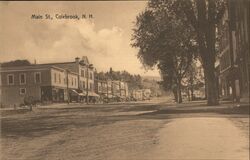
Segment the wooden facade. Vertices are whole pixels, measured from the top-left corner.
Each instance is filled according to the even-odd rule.
[[[32,96],[36,101],[41,102],[56,102],[75,101],[79,101],[79,96],[85,97],[87,89],[89,93],[89,96],[96,95],[94,92],[94,74],[93,67],[89,67],[89,64],[87,57],[86,57],[81,60],[78,58],[73,62],[56,63],[42,64],[37,64],[25,66],[11,67],[1,67],[0,73],[1,81],[0,89],[1,93],[1,106],[17,105],[17,106],[23,103],[25,97]],[[87,69],[87,65],[89,68]]]

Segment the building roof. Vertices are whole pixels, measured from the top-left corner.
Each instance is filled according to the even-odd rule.
[[[7,66],[5,67],[1,66],[0,68],[0,72],[11,71],[16,71],[31,70],[36,70],[43,69],[47,69],[51,68],[51,66],[47,66],[35,65],[29,65],[25,66]]]
[[[52,63],[50,64],[35,64],[24,66],[10,66],[6,67],[8,66],[4,67],[0,66],[0,72],[6,72],[21,71],[36,70],[44,70],[51,69],[51,68],[59,70],[63,72],[67,71],[66,70],[60,67],[59,67],[52,65]],[[68,72],[74,74],[78,75],[78,73],[70,71]],[[53,64],[55,64],[54,62]]]
[[[1,63],[0,66],[0,72],[2,72],[2,70],[8,71],[13,70],[11,71],[16,70],[23,70],[40,69],[45,69],[46,67],[49,68],[51,67],[59,70],[65,71],[67,70],[61,67],[56,66],[62,64],[75,64],[76,62],[77,61],[72,61],[70,62],[62,62],[48,63],[38,64],[34,64],[23,66],[1,66]],[[89,64],[89,60],[88,60],[87,56],[83,56],[81,61],[83,61],[83,63],[88,65]],[[69,72],[72,73],[77,74],[79,74],[71,71],[69,71]],[[82,65],[81,63],[78,64]]]
[[[65,64],[71,64],[76,62],[74,61],[70,62],[60,62],[50,63],[36,64],[32,64],[35,65],[52,65]]]
[[[84,61],[85,64],[89,64],[89,60],[88,60],[87,56],[82,56],[82,60],[80,61]]]

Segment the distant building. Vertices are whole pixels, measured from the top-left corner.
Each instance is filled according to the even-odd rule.
[[[143,91],[141,90],[132,90],[131,95],[132,100],[140,101],[143,100]]]
[[[150,99],[151,95],[151,90],[149,89],[143,89],[143,99],[148,100]]]
[[[126,99],[129,95],[128,86],[126,82],[120,81],[113,81],[109,80],[105,81],[101,80],[96,80],[95,84],[96,86],[96,93],[100,95],[103,98],[115,98]]]
[[[94,68],[92,64],[90,64],[88,58],[85,56],[83,56],[82,59],[81,59],[77,57],[76,56],[75,61],[69,62],[57,63],[43,64],[46,65],[53,65],[78,74],[78,76],[77,80],[79,85],[78,88],[79,94],[81,93],[86,95],[88,90],[88,96],[93,97],[93,96],[97,96],[94,91],[95,90],[94,85],[94,79],[95,77],[94,72]]]
[[[145,100],[149,100],[151,96],[151,94],[152,94],[150,89],[135,89],[137,90],[132,90],[131,94],[131,98],[138,101]]]
[[[95,80],[95,92],[102,97],[102,98],[107,97],[108,93],[107,86],[107,81],[105,81]]]
[[[129,93],[128,95],[128,86],[126,82],[120,81],[112,81],[112,91],[113,95],[117,97],[124,98],[128,97]]]
[[[239,102],[240,101],[244,101],[249,102],[249,71],[250,65],[249,36],[249,32],[250,24],[249,26],[250,15],[249,10],[250,0],[227,0],[227,8],[222,19],[219,24],[218,28],[218,32],[221,38],[220,37],[219,53],[219,60],[220,64],[219,79],[220,95],[222,99],[227,99]]]

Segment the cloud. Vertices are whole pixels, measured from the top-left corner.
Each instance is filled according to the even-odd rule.
[[[17,55],[23,58],[27,58],[30,60],[37,59],[37,61],[41,63],[59,61],[68,61],[69,59],[73,60],[75,57],[79,56],[80,57],[85,55],[87,56],[96,63],[95,66],[100,69],[107,69],[111,66],[117,69],[125,69],[123,64],[121,67],[122,60],[130,58],[129,54],[132,54],[131,49],[129,45],[124,38],[122,29],[116,26],[109,29],[105,28],[96,31],[94,22],[86,20],[72,21],[67,20],[63,21],[43,22],[36,22],[15,28],[20,31],[17,32],[19,38],[14,44],[12,40],[17,38],[13,35],[13,37],[8,37],[9,34],[5,34],[5,40],[2,45],[3,45],[3,49],[0,53],[8,53],[13,51]],[[5,33],[11,33],[6,27]],[[14,45],[15,50],[14,51],[10,45]],[[130,61],[132,64],[134,60],[130,59]],[[105,62],[101,64],[100,62]]]
[[[33,20],[29,17],[35,13],[34,11],[53,14],[55,12],[60,13],[60,9],[65,10],[66,7],[62,4],[58,5],[59,9],[48,8],[55,5],[49,5],[46,8],[44,4],[32,3],[33,10],[27,9],[27,6],[22,6],[21,3],[16,4],[10,3],[6,4],[0,3],[0,7],[4,14],[0,14],[0,21],[5,23],[0,24],[0,52],[1,60],[7,61],[15,59],[29,59],[32,63],[35,58],[38,63],[73,61],[75,57],[88,56],[90,60],[99,71],[104,70],[108,70],[110,66],[115,70],[126,70],[132,73],[142,73],[141,65],[136,57],[137,50],[130,47],[130,35],[126,34],[128,33],[122,26],[112,25],[108,27],[97,27],[95,21],[96,20],[50,20]],[[53,10],[53,13],[48,11]]]

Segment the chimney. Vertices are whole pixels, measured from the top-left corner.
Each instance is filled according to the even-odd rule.
[[[75,58],[75,62],[79,64],[80,59],[81,58],[77,57]]]

